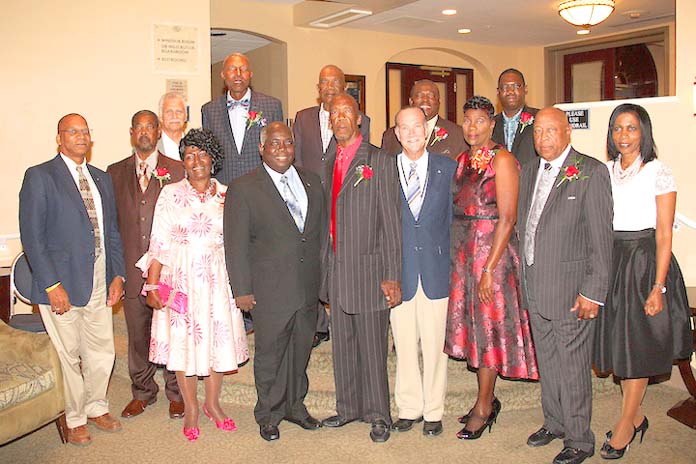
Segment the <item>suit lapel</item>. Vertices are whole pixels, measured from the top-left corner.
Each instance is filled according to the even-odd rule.
[[[522,126],[521,118],[519,122],[518,121],[515,137],[513,141],[512,150],[510,150],[514,153],[516,152],[521,142]],[[522,113],[528,112],[526,107],[525,105],[522,109]],[[525,129],[529,129],[529,126],[526,126]]]
[[[139,189],[139,185],[137,176],[135,168],[135,160],[136,154],[134,154],[125,162],[124,170],[125,178],[130,180],[127,183],[127,189],[133,204],[136,204],[137,200],[137,189]],[[150,184],[153,179],[151,178]]]
[[[553,204],[558,198],[562,198],[562,193],[568,188],[569,182],[567,181],[560,185],[559,184],[564,176],[565,170],[569,165],[573,164],[578,153],[571,147],[571,148],[555,180],[548,198],[545,204],[539,219],[539,224],[543,219],[548,210],[549,211]]]
[[[344,173],[343,182],[339,191],[339,196],[341,196],[348,185],[352,185],[357,181],[358,177],[356,169],[359,165],[363,165],[367,164],[366,161],[367,151],[364,147],[366,142],[363,140],[358,149],[346,172]]]
[[[79,190],[66,164],[58,154],[54,160],[56,165],[53,174],[64,191],[67,192],[68,196],[76,208],[87,217],[87,212]]]
[[[310,223],[310,217],[313,221],[313,216],[315,213],[316,206],[314,203],[313,195],[312,195],[314,187],[308,182],[303,173],[301,173],[299,169],[295,168],[298,174],[304,187],[307,198],[307,210],[306,214],[304,227],[304,231],[307,231]],[[294,224],[294,218],[293,221]]]
[[[229,113],[227,109],[227,92],[223,96],[218,98],[218,106],[220,113],[221,111],[222,118],[225,122],[228,132],[230,135],[231,144],[233,152],[232,156],[239,156],[239,152],[235,141],[231,123]]]
[[[528,177],[528,181],[523,184],[524,188],[521,192],[521,196],[520,200],[523,207],[522,212],[525,216],[518,218],[518,222],[525,224],[525,227],[532,201],[536,182],[536,178],[538,174],[539,164],[537,163],[529,163],[525,168],[524,176]]]
[[[425,195],[422,204],[419,216],[419,220],[428,213],[428,206],[432,201],[433,191],[440,188],[440,178],[442,171],[437,169],[437,162],[435,158],[432,154],[429,154],[427,172],[427,179],[423,180],[425,189]]]
[[[261,190],[266,192],[269,196],[271,202],[275,205],[276,209],[282,209],[284,212],[285,222],[295,230],[299,235],[299,231],[295,222],[285,202],[272,179],[263,165],[257,169],[259,169],[258,174],[259,172],[258,178],[261,185]]]

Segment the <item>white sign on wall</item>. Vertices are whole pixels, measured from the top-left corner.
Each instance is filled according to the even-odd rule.
[[[153,69],[155,72],[178,73],[198,73],[199,44],[198,39],[198,27],[194,26],[189,26],[165,24],[153,24]]]

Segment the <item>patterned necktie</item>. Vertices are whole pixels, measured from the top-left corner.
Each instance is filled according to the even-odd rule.
[[[422,194],[418,175],[416,170],[417,166],[417,162],[411,162],[409,174],[407,180],[407,187],[406,198],[412,213],[415,219],[418,220],[418,219],[422,204]]]
[[[142,192],[144,193],[147,189],[149,183],[150,177],[148,171],[148,165],[145,161],[141,161],[139,165],[140,173],[138,180],[139,185]]]
[[[554,171],[550,163],[545,163],[541,176],[537,185],[533,199],[532,207],[530,209],[525,235],[525,257],[528,266],[534,265],[535,236],[540,217],[548,198],[555,179]]]
[[[234,110],[236,108],[240,106],[245,109],[247,109],[250,107],[250,103],[249,99],[244,99],[240,101],[232,99],[227,102],[227,108],[230,109]]]
[[[283,197],[286,203],[286,205],[293,218],[300,233],[303,233],[304,227],[304,220],[299,202],[290,187],[288,179],[286,175],[282,175],[280,180],[283,185]]]
[[[88,214],[89,219],[93,227],[94,232],[96,256],[99,256],[101,248],[101,236],[95,204],[89,184],[82,170],[82,166],[76,166],[78,174],[79,187],[80,193]]]

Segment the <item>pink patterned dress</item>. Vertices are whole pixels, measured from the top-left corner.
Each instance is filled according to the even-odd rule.
[[[223,207],[227,187],[212,179],[216,184],[216,195],[208,195],[203,202],[195,190],[185,178],[179,182],[167,185],[162,190],[156,205],[149,250],[136,264],[146,276],[153,259],[163,264],[160,281],[187,295],[188,308],[184,315],[166,308],[153,311],[149,357],[151,362],[165,365],[171,371],[184,371],[186,375],[208,376],[212,371],[219,372],[233,371],[250,357],[241,312],[236,306],[231,290],[226,269],[223,241]]]
[[[460,155],[453,185],[454,213],[451,234],[451,252],[452,270],[444,353],[456,358],[465,359],[472,368],[484,367],[496,369],[500,375],[511,378],[538,379],[538,370],[527,311],[521,307],[518,248],[517,239],[514,233],[492,273],[494,289],[494,301],[489,304],[480,303],[477,292],[477,286],[492,246],[498,215],[496,196],[495,173],[492,162],[495,155],[496,146],[491,153],[492,157],[480,170],[473,168],[469,152]]]

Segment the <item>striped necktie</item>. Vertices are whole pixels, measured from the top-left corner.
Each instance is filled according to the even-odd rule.
[[[550,194],[556,175],[550,163],[545,163],[544,168],[537,184],[529,214],[525,234],[525,255],[526,263],[530,266],[534,264],[535,238],[537,228],[540,218],[542,212]]]
[[[299,202],[291,189],[289,184],[289,180],[286,175],[282,175],[280,180],[283,185],[283,197],[286,203],[287,207],[293,218],[300,233],[303,233],[304,225],[304,220]]]
[[[95,256],[99,256],[101,248],[101,236],[95,204],[89,184],[82,170],[82,166],[76,166],[78,176],[79,190],[88,214],[89,219],[93,227],[95,242]]]
[[[147,190],[150,178],[148,171],[148,165],[146,161],[141,161],[139,165],[140,175],[138,181],[140,188],[143,193]]]
[[[422,204],[422,192],[416,168],[417,168],[417,162],[411,162],[409,174],[407,180],[407,187],[406,198],[412,213],[415,219],[418,220]]]

